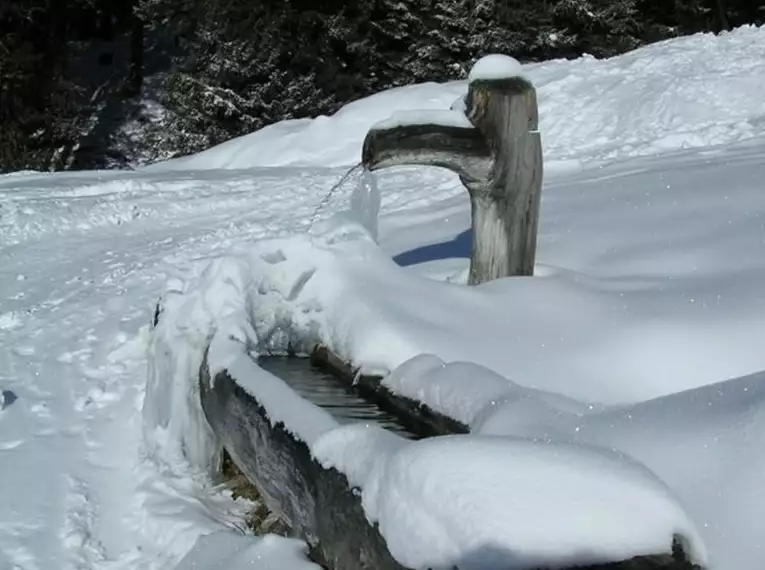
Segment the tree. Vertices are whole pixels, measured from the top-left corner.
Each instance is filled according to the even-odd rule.
[[[137,0],[130,0],[126,4],[126,8],[122,16],[128,23],[130,38],[130,61],[125,93],[131,96],[136,96],[140,95],[143,85],[144,77],[144,21]]]

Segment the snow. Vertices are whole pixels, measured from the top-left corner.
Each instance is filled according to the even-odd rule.
[[[392,445],[377,430],[351,425],[333,432],[315,444],[315,453],[323,465],[351,472],[353,483],[362,487],[362,503],[370,521],[378,524],[392,555],[407,568],[500,568],[517,569],[585,565],[656,553],[669,553],[673,536],[679,536],[693,560],[703,565],[706,555],[698,534],[667,488],[643,467],[615,453],[593,448],[502,437],[450,436]]]
[[[490,54],[479,59],[472,67],[468,77],[468,82],[498,80],[519,77],[524,78],[524,70],[522,65],[515,59],[509,56],[502,54]]]
[[[310,446],[322,435],[338,427],[338,422],[327,412],[302,398],[280,379],[272,375],[256,365],[253,359],[242,355],[228,369],[231,376],[267,410],[269,422],[273,426],[281,422],[296,438],[305,442]]]
[[[371,126],[371,130],[384,130],[407,126],[436,125],[457,128],[473,128],[473,126],[464,113],[457,110],[410,110],[394,112],[390,117]]]
[[[761,255],[765,200],[758,183],[765,173],[759,144],[722,148],[714,160],[707,154],[688,153],[664,159],[643,159],[549,180],[543,199],[536,278],[503,280],[473,289],[422,279],[417,262],[449,263],[453,271],[464,275],[470,246],[459,242],[469,219],[465,210],[444,222],[447,214],[428,205],[399,225],[393,224],[381,236],[382,247],[411,268],[401,269],[357,226],[341,215],[325,221],[326,229],[319,223],[310,236],[300,235],[245,244],[236,262],[244,289],[236,294],[249,298],[249,320],[256,333],[254,344],[267,342],[271,348],[286,350],[287,342],[322,340],[337,354],[361,366],[365,372],[387,373],[418,354],[433,354],[445,360],[476,362],[523,386],[593,403],[616,404],[645,400],[765,369],[765,357],[758,347],[765,339],[761,315],[765,305],[760,284],[765,277],[765,264]],[[424,246],[407,247],[406,241],[421,232],[424,219],[439,227]],[[416,169],[384,175],[378,184],[384,196],[389,185],[407,183]],[[465,203],[464,191],[444,200],[447,212]],[[422,186],[433,186],[431,174],[423,174]],[[505,339],[501,351],[490,339]],[[264,262],[273,258],[284,259],[277,264]]]
[[[465,114],[467,113],[467,109],[466,96],[461,94],[450,106],[450,110],[456,112],[460,113]]]
[[[542,265],[537,278],[500,281],[473,290],[423,279],[416,271],[398,268],[351,217],[340,213],[320,223],[309,236],[292,236],[244,244],[233,259],[218,259],[213,266],[237,268],[221,272],[228,277],[210,281],[215,288],[221,283],[238,285],[224,294],[196,293],[192,288],[187,298],[234,300],[253,331],[246,338],[257,351],[283,350],[320,340],[370,372],[394,371],[384,382],[396,392],[416,398],[473,426],[499,408],[511,410],[512,425],[536,424],[538,417],[593,414],[607,404],[642,401],[764,368],[758,347],[762,340],[760,312],[748,310],[763,303],[758,284],[764,268],[753,250],[744,265],[735,254],[762,242],[762,202],[755,183],[762,165],[760,145],[743,145],[718,151],[718,161],[711,162],[706,154],[689,153],[597,169],[597,175],[569,175],[561,186],[579,202],[586,202],[585,185],[598,207],[592,208],[614,228],[586,216],[574,230],[560,229],[564,234],[581,236],[588,249],[566,241],[559,256],[572,260],[586,252],[579,265],[587,272],[576,272],[556,264]],[[635,215],[636,196],[643,200],[653,176],[667,182],[674,191],[654,198],[671,219],[648,220],[646,231],[632,231],[621,249],[613,239],[607,245],[607,264],[586,258],[598,251],[604,231],[615,237],[627,226],[643,223]],[[742,519],[714,507],[703,520],[717,519],[718,525],[705,527],[709,542],[717,544],[716,553],[748,553],[740,567],[758,558],[759,542],[723,544],[717,529],[740,529]],[[702,502],[708,488],[678,484],[671,488],[691,504]],[[701,270],[672,261],[659,265],[659,254],[686,260],[689,242],[706,253],[692,260]],[[688,211],[670,207],[664,200],[681,201],[686,190],[697,200],[693,223],[685,219]],[[739,177],[720,195],[715,178],[726,179],[732,163]],[[301,438],[312,441],[327,430],[302,428],[294,419]],[[585,203],[577,209],[559,195],[561,212],[590,210]],[[694,456],[676,453],[670,464],[693,464]],[[729,203],[748,205],[736,221]],[[442,358],[421,356],[397,370],[398,364],[429,351]],[[614,202],[611,190],[615,178],[619,181],[620,199]],[[514,340],[510,343],[472,342],[474,338]],[[526,437],[548,434],[548,430],[524,431]],[[754,486],[742,488],[741,496],[751,498]],[[704,299],[706,288],[714,293],[715,304]],[[736,234],[725,240],[721,223]],[[253,372],[236,374],[237,378],[258,378]],[[678,288],[681,296],[700,294],[678,304]],[[663,472],[662,466],[648,461],[649,468]],[[278,395],[269,408],[279,411]],[[753,432],[746,430],[740,437],[749,438]],[[712,326],[716,334],[701,333]],[[646,360],[646,353],[662,351]],[[718,230],[705,238],[710,227]],[[216,306],[210,300],[200,306]]]
[[[763,344],[765,205],[762,189],[765,147],[765,29],[746,27],[719,36],[699,35],[656,44],[608,61],[585,58],[524,66],[538,89],[546,165],[536,278],[498,281],[472,290],[463,287],[470,247],[468,199],[455,176],[437,169],[403,168],[382,172],[362,187],[357,179],[337,190],[308,232],[312,212],[349,165],[356,163],[368,128],[398,110],[447,109],[466,92],[466,82],[400,87],[351,104],[332,117],[284,122],[197,155],[132,172],[20,173],[0,178],[0,389],[18,397],[0,415],[0,569],[174,568],[204,534],[241,532],[248,506],[212,482],[208,473],[219,446],[203,419],[194,389],[203,349],[214,338],[239,340],[217,346],[216,365],[232,364],[242,349],[266,351],[321,339],[371,372],[388,373],[418,356],[423,368],[385,380],[460,418],[482,435],[502,436],[502,445],[529,438],[557,445],[594,445],[623,452],[645,465],[670,489],[665,502],[656,486],[642,487],[633,471],[597,470],[605,480],[637,492],[650,487],[655,512],[668,514],[676,496],[709,551],[710,566],[717,570],[759,570],[765,552],[760,475],[763,469],[763,375]],[[373,444],[391,463],[359,454],[348,470],[387,473],[380,490],[413,472],[393,467],[399,454],[417,461],[417,447],[400,447],[383,434]],[[589,449],[571,456],[571,478],[592,466]],[[149,326],[159,296],[165,310],[156,331]],[[406,485],[411,500],[428,498],[426,490]],[[339,430],[316,431],[315,445]],[[451,506],[422,503],[426,513]],[[292,546],[273,545],[287,557]],[[555,459],[534,451],[539,462]]]
[[[430,408],[473,428],[481,425],[484,419],[494,413],[498,406],[513,404],[513,412],[520,421],[527,417],[533,420],[542,411],[551,415],[562,412],[574,414],[585,414],[595,407],[555,393],[520,386],[491,370],[472,362],[446,362],[432,354],[419,354],[399,366],[383,378],[382,385],[395,394],[427,404]]]
[[[255,567],[259,570],[319,570],[319,566],[309,562],[307,558],[306,545],[299,540],[283,538],[271,535],[265,536],[261,538],[242,536],[229,532],[217,532],[200,538],[191,550],[177,566],[175,570],[204,570],[216,568],[225,568],[229,570],[251,570]]]
[[[471,363],[446,363],[431,355],[420,355],[405,363],[383,381],[395,393],[418,399],[437,411],[464,422],[477,434],[542,438],[546,441],[560,441],[599,446],[606,449],[617,449],[640,461],[672,488],[692,518],[701,527],[711,554],[711,568],[754,568],[765,553],[762,523],[755,520],[751,502],[764,497],[754,479],[765,467],[760,435],[765,427],[765,374],[761,373],[718,383],[627,406],[607,407],[587,405],[549,393],[527,389],[508,381],[503,384],[495,373]]]
[[[761,435],[765,426],[765,374],[760,373],[624,407],[611,408],[584,415],[538,410],[534,417],[527,413],[520,419],[515,416],[522,406],[512,403],[505,404],[476,426],[476,431],[488,434],[514,434],[519,436],[544,433],[549,439],[583,443],[621,450],[647,466],[672,488],[702,532],[710,554],[709,568],[758,568],[765,553],[763,522],[756,519],[765,495],[758,481],[765,464]]]
[[[0,314],[0,329],[10,330],[20,327],[22,322],[20,316],[16,312],[10,311],[6,313]]]

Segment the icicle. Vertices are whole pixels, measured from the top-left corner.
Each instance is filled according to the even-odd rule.
[[[378,233],[378,218],[381,202],[381,198],[375,174],[364,168],[358,184],[351,197],[350,204],[351,211],[355,219],[365,227],[375,241],[377,241]]]

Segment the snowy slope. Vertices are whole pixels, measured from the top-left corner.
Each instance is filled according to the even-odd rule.
[[[657,43],[605,61],[587,57],[572,62],[563,60],[528,66],[526,72],[539,91],[540,123],[547,167],[572,167],[585,163],[652,154],[684,148],[695,148],[741,141],[762,132],[765,115],[761,98],[756,95],[765,89],[765,50],[759,29],[746,27],[718,37],[706,34]],[[430,84],[388,90],[342,108],[334,117],[281,122],[250,135],[233,140],[189,158],[179,158],[150,167],[157,170],[232,169],[265,166],[351,165],[360,159],[359,149],[369,126],[390,116],[390,110],[445,109],[466,90],[466,81],[442,85]]]
[[[242,526],[242,509],[212,485],[204,472],[188,465],[166,429],[144,430],[141,416],[146,378],[147,327],[155,301],[171,277],[179,290],[189,287],[209,259],[260,240],[304,233],[316,205],[345,169],[336,167],[356,162],[365,129],[395,109],[448,108],[466,87],[461,84],[404,87],[349,105],[335,117],[279,124],[205,153],[133,173],[14,174],[0,177],[0,391],[7,392],[0,416],[0,569],[172,569],[202,534]],[[765,31],[747,27],[718,38],[706,35],[662,43],[603,63],[589,59],[536,65],[528,73],[540,88],[542,126],[549,175],[544,192],[539,250],[541,293],[531,292],[531,284],[495,284],[482,293],[503,311],[525,305],[525,318],[539,323],[535,330],[501,340],[517,365],[493,361],[496,351],[471,341],[469,356],[519,382],[602,402],[635,402],[765,369],[762,355],[765,206],[762,196],[765,101]],[[374,276],[425,287],[409,273],[458,278],[465,265],[463,232],[468,226],[467,198],[451,175],[436,170],[403,169],[381,177],[380,245],[403,262],[434,260],[405,271],[375,271]],[[757,570],[757,537],[765,536],[762,522],[732,507],[722,520],[746,523],[751,532],[741,535],[696,519],[719,569]],[[450,303],[438,328],[425,323],[432,336],[414,338],[392,355],[360,354],[338,334],[338,347],[380,368],[393,367],[417,351],[468,350],[448,336],[457,319]],[[397,299],[374,296],[375,310],[389,316],[395,331]],[[342,188],[321,216],[346,208],[350,190]],[[732,485],[751,490],[756,479],[744,464]],[[762,495],[752,493],[747,509],[765,509]],[[756,445],[747,451],[755,468],[764,448]],[[555,303],[545,312],[533,311],[550,297]],[[376,252],[374,267],[393,267]],[[571,382],[550,372],[570,369]],[[354,258],[337,261],[351,272]],[[742,435],[761,439],[761,430]],[[639,456],[641,444],[627,450]],[[284,550],[295,559],[294,544]]]

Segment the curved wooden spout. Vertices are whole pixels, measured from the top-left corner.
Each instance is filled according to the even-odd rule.
[[[400,165],[418,165],[444,167],[455,172],[466,181],[487,179],[491,165],[491,155],[485,139],[479,130],[473,127],[459,127],[435,124],[424,124],[420,125],[402,125],[379,129],[373,128],[367,135],[364,142],[362,154],[362,163],[369,171]]]
[[[469,122],[463,127],[446,124],[399,124],[370,130],[364,143],[362,162],[370,170],[405,164],[444,167],[458,173],[470,194],[473,236],[469,283],[474,284],[509,276],[531,276],[534,268],[543,171],[541,140],[538,130],[538,110],[535,88],[522,75],[500,78],[479,78],[471,81],[466,101],[466,116]]]

